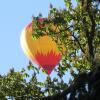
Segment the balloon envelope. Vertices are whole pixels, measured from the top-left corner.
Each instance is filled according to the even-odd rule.
[[[58,49],[58,47],[56,43],[55,44],[55,40],[54,42],[51,37],[46,35],[44,36],[39,37],[38,39],[34,40],[32,36],[32,23],[30,23],[30,24],[26,26],[23,30],[21,34],[21,45],[23,50],[28,57],[30,60],[31,58],[31,61],[36,63],[37,64],[45,70],[47,74],[50,74],[54,68],[59,62],[61,59],[61,53]]]

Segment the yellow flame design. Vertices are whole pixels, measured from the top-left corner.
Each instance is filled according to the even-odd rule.
[[[33,43],[36,48],[34,50],[34,55],[38,52],[44,54],[45,55],[49,53],[50,51],[51,53],[51,50],[55,52],[57,54],[61,53],[58,51],[58,49],[57,44],[53,41],[51,37],[47,36],[42,36],[44,37],[40,37],[38,40],[34,40],[34,43]]]

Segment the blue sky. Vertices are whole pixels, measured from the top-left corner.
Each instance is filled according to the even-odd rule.
[[[21,32],[25,25],[29,23],[31,21],[32,17],[32,15],[35,16],[39,16],[37,15],[41,12],[44,18],[45,17],[48,15],[49,9],[49,5],[50,3],[53,4],[54,7],[61,8],[65,8],[65,4],[64,4],[63,0],[0,0],[0,74],[6,74],[8,72],[10,68],[14,67],[15,69],[15,70],[19,71],[23,68],[25,68],[28,64],[29,60],[24,54],[21,48],[20,43],[20,36]]]

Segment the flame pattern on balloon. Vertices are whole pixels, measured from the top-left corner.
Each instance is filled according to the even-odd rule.
[[[56,42],[55,44],[55,40],[54,42],[51,37],[46,35],[44,36],[39,37],[38,39],[34,40],[32,36],[32,23],[31,23],[27,26],[26,26],[22,32],[21,37],[21,44],[22,48],[26,55],[30,58],[32,62],[34,62],[44,69],[48,75],[49,74],[50,74],[54,68],[59,62],[61,60],[61,56],[62,56],[60,51],[59,51]]]

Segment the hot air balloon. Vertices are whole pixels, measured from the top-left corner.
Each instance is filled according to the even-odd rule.
[[[51,37],[47,35],[41,36],[37,39],[34,40],[32,34],[33,30],[32,32],[32,23],[31,23],[27,25],[23,30],[21,34],[21,39],[20,37],[21,45],[21,46],[23,50],[30,60],[35,63],[39,65],[39,67],[43,68],[47,74],[50,74],[56,65],[60,62],[62,55],[58,48],[58,47],[54,40],[53,41]],[[44,20],[45,19],[39,18],[38,21],[40,21],[40,22]]]

